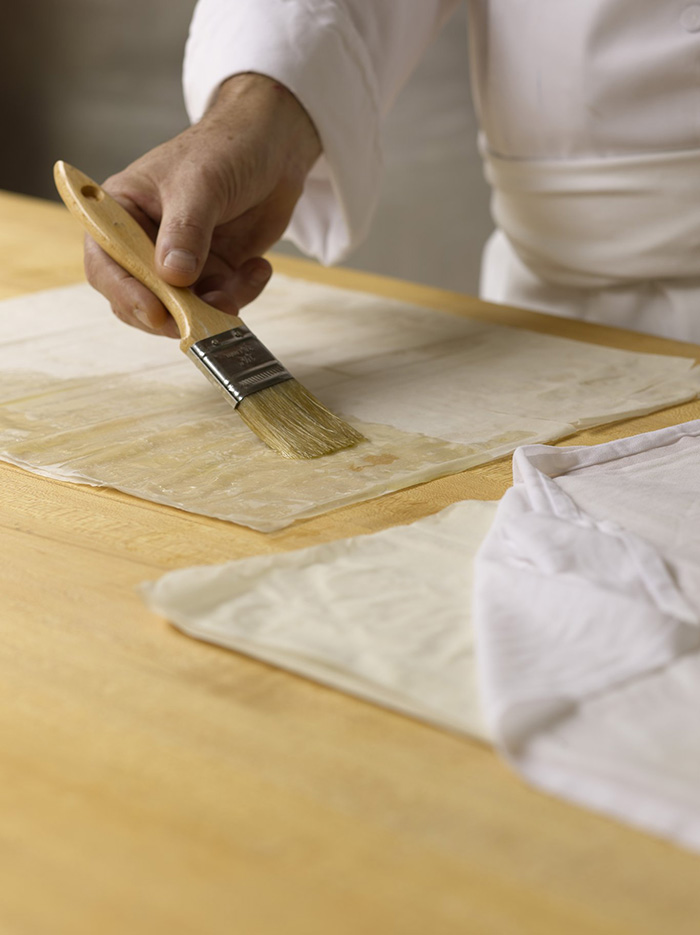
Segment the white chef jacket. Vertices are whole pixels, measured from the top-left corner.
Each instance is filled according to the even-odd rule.
[[[493,211],[498,230],[486,247],[481,289],[483,298],[700,341],[700,5],[681,0],[589,0],[577,4],[555,0],[470,0],[470,59],[486,174],[493,187]],[[192,121],[202,116],[221,82],[234,73],[253,71],[269,75],[289,87],[309,112],[320,134],[325,153],[311,172],[287,234],[301,249],[327,263],[339,260],[366,235],[377,199],[382,167],[380,136],[384,117],[409,73],[460,0],[199,0],[193,18],[184,65],[185,99]]]

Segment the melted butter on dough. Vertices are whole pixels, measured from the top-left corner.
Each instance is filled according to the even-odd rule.
[[[392,464],[399,459],[399,456],[388,452],[380,455],[365,455],[363,458],[363,463],[358,465],[350,465],[350,469],[357,472],[365,470],[369,467]]]
[[[112,487],[148,500],[270,531],[307,517],[466,468],[482,458],[477,446],[468,446],[349,419],[369,441],[353,449],[311,461],[288,461],[273,453],[248,430],[230,406],[207,386],[179,388],[126,375],[65,379],[24,372],[0,374],[0,455],[6,460],[51,477]]]

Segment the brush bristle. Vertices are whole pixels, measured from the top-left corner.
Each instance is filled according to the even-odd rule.
[[[312,459],[352,447],[365,440],[363,436],[343,420],[329,410],[300,383],[293,378],[245,397],[238,407],[238,411],[249,428],[265,443],[284,457],[292,459]]]

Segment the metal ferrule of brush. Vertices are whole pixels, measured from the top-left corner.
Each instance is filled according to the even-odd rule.
[[[246,326],[237,326],[226,332],[202,340],[190,346],[188,353],[205,375],[237,405],[247,396],[293,378],[290,373]]]

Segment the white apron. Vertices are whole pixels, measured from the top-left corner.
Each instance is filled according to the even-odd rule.
[[[700,342],[700,23],[700,5],[683,0],[590,0],[564,4],[557,0],[472,0],[470,7],[470,57],[473,90],[482,128],[485,174],[493,189],[493,215],[499,230],[488,243],[484,256],[481,295],[487,299],[617,326]]]
[[[499,228],[485,246],[480,294],[488,300],[700,343],[700,149],[600,159],[521,160],[498,157],[482,146],[486,176],[493,189],[492,212]]]

